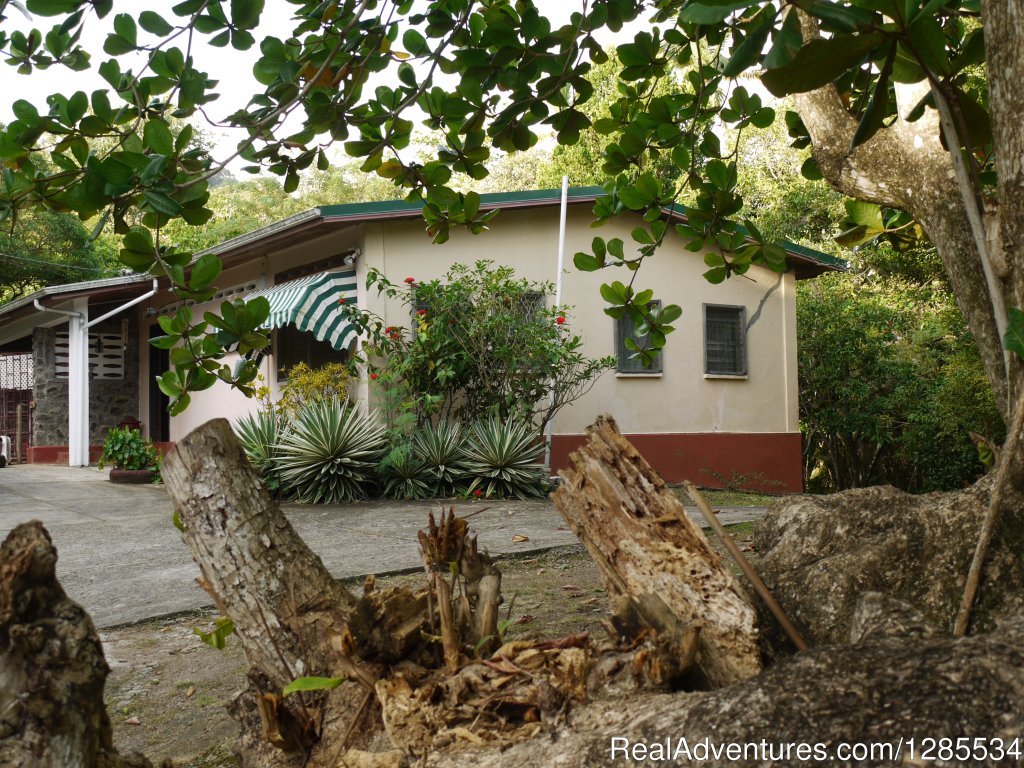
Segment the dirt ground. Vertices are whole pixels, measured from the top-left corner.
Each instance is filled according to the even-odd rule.
[[[211,609],[102,631],[101,635],[111,672],[107,682],[106,697],[116,745],[120,752],[143,752],[156,764],[168,757],[176,768],[221,768],[238,766],[230,748],[237,731],[224,706],[242,685],[246,667],[236,639],[230,636],[223,651],[204,645],[193,630],[211,631],[216,615]],[[503,575],[503,593],[511,605],[511,635],[557,637],[582,631],[603,632],[599,623],[607,608],[597,569],[581,546],[559,548],[524,557],[498,559]],[[419,573],[379,578],[376,583],[381,588],[395,584],[421,584],[423,576]],[[748,548],[752,524],[729,527],[741,547]]]

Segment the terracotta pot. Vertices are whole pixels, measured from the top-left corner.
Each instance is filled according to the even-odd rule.
[[[114,468],[110,470],[109,476],[109,480],[115,483],[130,484],[144,484],[153,482],[155,474],[152,470],[145,469],[141,470],[130,470]]]

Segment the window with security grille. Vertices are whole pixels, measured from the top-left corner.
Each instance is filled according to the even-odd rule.
[[[704,309],[705,343],[705,373],[710,375],[737,376],[745,376],[748,374],[745,347],[745,307],[712,305],[705,304]]]
[[[662,352],[658,350],[651,365],[645,366],[639,356],[625,344],[627,339],[632,339],[638,347],[643,348],[648,344],[648,335],[636,334],[636,324],[632,318],[626,317],[615,319],[615,344],[617,363],[617,372],[625,374],[644,374],[659,373],[663,372],[662,357]],[[661,303],[658,299],[647,304],[649,309],[660,309]]]

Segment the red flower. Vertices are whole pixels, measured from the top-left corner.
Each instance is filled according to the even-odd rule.
[[[474,496],[478,498],[482,496],[482,490],[478,488],[474,490]]]
[[[413,284],[416,280],[412,277],[408,277],[403,280],[407,284]]]
[[[341,305],[345,304],[346,303],[346,299],[343,297],[338,299],[338,304]]]
[[[557,316],[556,319],[556,323],[559,325],[564,324],[566,321],[566,317],[562,316]]]
[[[421,316],[425,316],[427,314],[427,310],[425,309],[421,309],[417,311],[417,315]]]
[[[378,374],[376,373],[372,373],[368,376],[371,380],[375,380],[378,378]]]

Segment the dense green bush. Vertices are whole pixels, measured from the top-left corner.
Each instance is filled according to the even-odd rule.
[[[805,437],[805,484],[809,490],[833,490],[887,483],[913,492],[959,488],[975,480],[984,470],[967,432],[971,431],[1000,440],[1004,429],[974,343],[952,298],[940,281],[919,285],[896,276],[827,274],[801,285],[798,296],[798,317],[801,426]]]
[[[513,418],[535,424],[538,435],[558,411],[588,392],[598,375],[614,366],[614,358],[590,359],[584,354],[582,337],[572,333],[568,308],[548,305],[553,286],[517,278],[513,269],[481,261],[472,266],[456,265],[440,279],[421,283],[410,277],[396,285],[372,270],[367,281],[387,297],[404,302],[410,308],[410,326],[385,326],[381,319],[354,306],[343,309],[369,340],[367,350],[374,397],[391,428],[403,433],[441,418],[469,423],[493,414],[503,419]]]
[[[162,457],[148,438],[143,438],[139,429],[124,427],[117,427],[110,430],[104,442],[98,466],[101,470],[107,465],[124,470],[150,470],[158,473]]]

